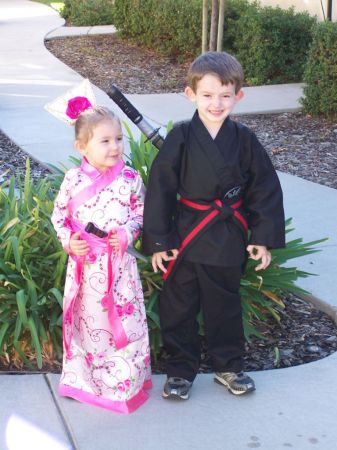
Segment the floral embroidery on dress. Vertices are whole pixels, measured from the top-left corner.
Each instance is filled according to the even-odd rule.
[[[134,180],[136,178],[136,174],[134,170],[126,168],[123,171],[123,175],[126,180]]]

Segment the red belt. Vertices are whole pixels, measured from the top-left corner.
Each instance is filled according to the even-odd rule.
[[[218,199],[214,200],[211,204],[206,205],[197,203],[186,199],[181,196],[180,202],[191,208],[202,211],[206,211],[210,210],[209,214],[206,215],[190,232],[184,239],[181,244],[178,250],[180,254],[200,232],[211,222],[220,214],[224,211],[222,209],[225,205]],[[245,230],[248,234],[248,225],[245,219],[237,209],[243,204],[242,199],[232,204],[227,207],[233,209],[233,217],[238,220]],[[163,279],[166,280],[170,274],[177,260],[171,260],[168,265],[166,273],[163,274]]]

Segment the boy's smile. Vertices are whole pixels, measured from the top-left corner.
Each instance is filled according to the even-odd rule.
[[[212,136],[214,138],[224,121],[231,112],[236,104],[243,96],[243,90],[236,93],[234,84],[222,85],[220,80],[216,75],[210,74],[205,74],[197,84],[197,88],[195,93],[189,86],[185,90],[185,94],[191,101],[195,102],[198,112],[200,118]]]

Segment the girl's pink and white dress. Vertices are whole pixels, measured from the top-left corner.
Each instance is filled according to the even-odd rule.
[[[67,172],[55,202],[52,221],[58,237],[69,256],[65,287],[63,311],[63,345],[64,349],[63,368],[59,389],[59,394],[121,413],[130,413],[139,407],[149,397],[145,389],[151,388],[150,355],[148,333],[142,288],[135,258],[127,252],[127,246],[132,244],[139,234],[142,224],[143,203],[145,190],[141,178],[137,172],[120,162],[106,172],[101,173],[87,162],[84,157],[81,167],[72,169]],[[86,232],[84,228],[88,222],[92,222],[99,228],[107,232],[117,231],[121,247],[120,251],[114,252],[108,242],[108,238],[100,238]],[[86,257],[77,257],[71,254],[69,248],[70,235],[77,231],[81,232],[81,239],[87,240],[91,249]]]

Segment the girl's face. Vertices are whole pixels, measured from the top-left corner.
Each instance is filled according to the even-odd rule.
[[[87,159],[91,165],[102,172],[116,165],[122,157],[124,151],[122,130],[120,123],[116,120],[106,119],[97,124],[93,130],[92,137],[85,143],[78,141],[75,142],[75,146]]]

